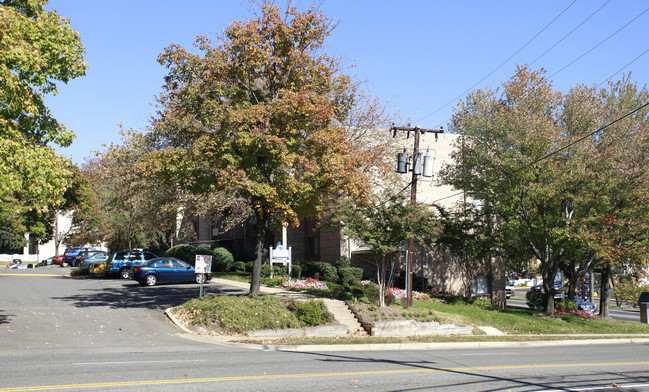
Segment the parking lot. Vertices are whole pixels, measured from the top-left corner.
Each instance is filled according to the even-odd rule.
[[[0,350],[36,350],[54,348],[67,348],[74,350],[97,347],[118,348],[173,344],[177,341],[178,329],[166,320],[163,313],[166,308],[178,305],[199,296],[199,284],[177,284],[142,287],[135,281],[104,278],[92,278],[76,279],[64,276],[72,269],[54,267],[19,270],[0,269]],[[204,285],[205,294],[241,294],[240,290],[212,283]]]

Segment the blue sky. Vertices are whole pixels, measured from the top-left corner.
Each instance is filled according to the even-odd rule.
[[[405,119],[424,128],[437,128],[447,123],[458,97],[462,97],[467,90],[489,86],[496,87],[513,75],[516,64],[530,64],[534,69],[545,68],[556,89],[564,91],[577,84],[598,85],[622,69],[613,79],[620,79],[623,72],[632,72],[633,80],[644,86],[649,78],[649,2],[638,0],[489,1],[383,0],[318,0],[320,9],[339,24],[328,41],[326,49],[329,54],[347,58],[357,66],[347,72],[364,82],[365,88],[402,114]],[[72,27],[79,32],[87,51],[86,58],[89,68],[86,76],[59,87],[59,94],[46,100],[55,117],[76,133],[77,138],[71,147],[56,149],[78,164],[108,143],[120,143],[119,127],[141,129],[147,126],[155,111],[155,97],[161,90],[166,70],[157,63],[157,55],[172,42],[190,48],[198,34],[216,38],[232,21],[250,18],[246,1],[234,0],[133,0],[93,1],[71,0],[50,0],[48,8],[70,19]],[[302,0],[300,8],[304,9],[311,3]]]

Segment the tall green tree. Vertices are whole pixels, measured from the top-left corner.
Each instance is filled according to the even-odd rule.
[[[502,86],[502,91],[478,90],[461,103],[453,120],[453,130],[461,134],[454,164],[444,169],[443,178],[445,182],[468,192],[474,197],[485,202],[485,212],[498,218],[495,234],[502,248],[539,261],[542,272],[547,303],[545,313],[554,314],[554,294],[565,289],[553,287],[554,277],[559,270],[565,271],[571,288],[586,273],[603,264],[610,266],[613,260],[630,260],[642,249],[644,229],[647,179],[645,175],[646,127],[646,110],[612,127],[601,127],[642,102],[641,94],[629,93],[623,106],[620,91],[600,92],[593,87],[577,86],[564,94],[556,92],[540,71],[532,71],[525,67],[519,67],[514,77]],[[625,82],[619,90],[630,91],[629,83]]]
[[[55,153],[50,145],[68,146],[72,142],[74,134],[56,120],[45,105],[43,99],[46,94],[57,94],[56,83],[68,81],[84,74],[86,67],[83,57],[84,50],[78,34],[70,28],[69,21],[55,12],[44,10],[48,1],[36,0],[0,0],[0,103],[0,195],[2,218],[17,219],[6,227],[14,227],[13,237],[25,234],[14,231],[25,229],[40,239],[47,235],[46,228],[50,210],[56,210],[64,201],[64,195],[72,176],[68,160]]]
[[[472,93],[459,106],[452,123],[452,130],[461,135],[454,158],[454,164],[443,170],[442,177],[445,182],[468,192],[471,197],[484,202],[484,213],[498,218],[494,233],[504,250],[515,250],[540,263],[547,300],[546,313],[552,315],[554,311],[553,295],[559,290],[553,286],[554,277],[567,260],[568,252],[581,246],[571,228],[588,198],[581,183],[587,180],[582,157],[587,156],[592,144],[587,141],[562,154],[551,154],[555,151],[582,136],[596,119],[587,116],[580,119],[565,111],[563,95],[555,92],[541,71],[532,71],[524,67],[519,67],[514,77],[502,86],[502,90],[478,90]]]
[[[122,144],[110,144],[105,151],[98,153],[96,157],[85,164],[82,169],[91,182],[97,194],[100,213],[100,222],[102,235],[110,249],[157,248],[169,248],[178,212],[178,192],[173,183],[166,182],[162,179],[143,175],[143,159],[150,150],[143,134],[130,130],[122,130]],[[89,215],[89,219],[94,219],[94,215]]]
[[[360,203],[351,199],[346,199],[340,203],[338,211],[331,217],[331,221],[341,225],[344,234],[352,238],[361,240],[370,249],[377,268],[377,281],[379,288],[380,307],[385,306],[385,293],[387,281],[387,272],[390,264],[389,256],[397,252],[405,245],[407,240],[411,238],[422,244],[430,243],[432,239],[439,233],[440,225],[437,217],[427,205],[409,203],[402,194],[384,196],[384,201],[376,200]]]
[[[589,162],[593,173],[593,213],[578,224],[588,242],[588,248],[598,262],[597,266],[602,272],[600,286],[600,315],[608,317],[608,290],[613,270],[626,273],[637,272],[647,268],[647,260],[646,255],[649,251],[649,156],[647,152],[649,148],[649,92],[645,86],[640,87],[627,75],[622,80],[609,83],[608,87],[598,92],[598,97],[605,111],[606,122],[612,124],[597,134],[594,152]]]
[[[350,77],[342,73],[343,62],[324,53],[323,46],[332,29],[332,23],[315,7],[301,13],[291,6],[284,10],[265,2],[254,19],[232,23],[214,46],[208,38],[198,37],[196,41],[197,53],[172,44],[158,58],[169,70],[163,92],[159,99],[160,113],[153,125],[152,137],[159,149],[149,155],[149,171],[166,174],[181,187],[195,194],[205,194],[223,190],[247,202],[253,212],[251,219],[256,229],[256,256],[250,290],[251,295],[259,291],[262,258],[273,229],[285,224],[297,225],[301,217],[317,217],[328,193],[337,189],[354,196],[364,195],[369,189],[365,176],[356,165],[358,153],[341,126],[354,102],[354,89]]]

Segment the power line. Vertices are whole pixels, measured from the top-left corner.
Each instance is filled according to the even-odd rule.
[[[647,7],[644,11],[628,22],[623,26],[610,35],[590,49],[562,68],[558,71],[549,76],[548,78],[551,79],[556,75],[576,62],[588,54],[608,40],[615,35],[624,29],[644,14],[649,10]]]
[[[649,8],[646,9],[623,26],[583,54],[568,64],[563,67],[558,71],[548,77],[550,79],[570,66],[591,52],[625,28],[636,20],[649,10]],[[530,66],[546,54],[590,19],[610,2],[612,0],[609,0],[601,6],[567,34],[529,64]],[[630,62],[596,87],[600,86],[639,58],[647,52],[646,51]],[[469,89],[448,103],[429,115],[433,114],[444,108],[471,90]],[[451,120],[446,120],[438,125],[438,127],[442,125]],[[474,88],[479,82],[471,88]],[[427,116],[423,118],[429,117]]]
[[[520,167],[514,170],[511,174],[514,174],[563,151],[588,138],[604,130],[622,120],[649,106],[649,102],[646,102],[637,108],[614,120],[601,127],[590,133],[574,141],[559,149],[549,153],[542,157],[530,163]],[[450,195],[433,201],[431,202],[434,203],[447,199],[461,195],[465,192],[463,191]]]
[[[508,58],[504,61],[487,75],[468,89],[442,106],[430,113],[419,119],[415,123],[419,122],[440,111],[463,96],[485,80],[493,74],[504,65],[508,62],[516,55],[520,52],[542,33],[573,5],[577,2],[575,0],[570,4],[553,19],[542,29],[520,48]]]
[[[599,87],[608,81],[620,72],[625,69],[630,65],[636,61],[648,52],[649,52],[649,48],[646,50],[638,56],[628,63],[621,68],[613,74],[608,78],[596,86]]]
[[[558,41],[544,52],[531,62],[527,65],[531,65],[530,66],[550,51],[569,36],[590,19],[610,2],[612,0],[609,0],[601,6],[589,16]]]

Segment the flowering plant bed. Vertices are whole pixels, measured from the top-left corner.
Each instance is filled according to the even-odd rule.
[[[589,319],[595,318],[595,314],[592,313],[587,311],[570,309],[571,310],[561,309],[555,309],[555,313],[558,314],[564,314],[568,315],[568,314],[577,316],[585,318],[591,318]]]
[[[282,287],[293,289],[315,289],[328,290],[328,287],[326,283],[309,277],[309,278],[301,280],[294,280],[289,278],[281,283]]]

